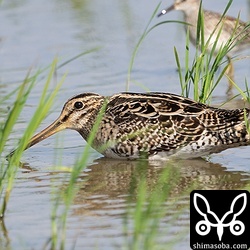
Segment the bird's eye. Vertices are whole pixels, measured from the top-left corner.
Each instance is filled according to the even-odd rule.
[[[75,102],[74,104],[74,108],[79,110],[80,109],[84,108],[83,107],[83,103],[78,101],[79,102]]]

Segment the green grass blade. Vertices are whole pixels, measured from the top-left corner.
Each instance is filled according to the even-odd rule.
[[[136,56],[138,52],[139,48],[141,44],[144,40],[148,33],[148,28],[152,21],[159,9],[160,5],[160,2],[155,9],[144,31],[139,39],[139,40],[136,45],[133,51],[129,64],[127,75],[126,87],[126,91],[130,90],[129,89],[129,87],[131,80],[131,74],[135,59]]]

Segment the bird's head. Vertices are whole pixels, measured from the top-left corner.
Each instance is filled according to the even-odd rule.
[[[163,15],[164,15],[173,10],[180,10],[185,11],[194,7],[196,8],[199,7],[200,3],[200,0],[175,0],[173,4],[167,8],[162,10],[161,13],[158,14],[158,18],[159,17]]]
[[[31,138],[26,148],[27,149],[45,139],[62,130],[67,129],[72,129],[78,131],[86,140],[96,120],[98,114],[104,102],[104,97],[100,95],[92,93],[84,93],[73,97],[66,102],[62,110],[60,115],[53,123],[43,130]]]

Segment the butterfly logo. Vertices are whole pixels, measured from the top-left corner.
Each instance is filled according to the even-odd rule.
[[[247,197],[246,193],[238,194],[233,200],[228,211],[223,215],[220,220],[217,215],[212,211],[211,212],[210,206],[206,198],[202,195],[198,193],[194,193],[193,200],[194,206],[196,210],[204,219],[196,223],[195,229],[198,234],[202,236],[208,235],[212,227],[217,228],[217,234],[220,242],[221,242],[225,227],[229,227],[231,233],[236,236],[243,234],[245,230],[245,226],[242,221],[236,219],[243,212],[246,207],[247,203]],[[243,204],[241,208],[239,208],[240,200],[243,199]],[[228,220],[231,218],[230,222],[225,223],[226,218]],[[204,204],[199,209],[198,200],[200,205]],[[238,204],[236,208],[237,202]]]

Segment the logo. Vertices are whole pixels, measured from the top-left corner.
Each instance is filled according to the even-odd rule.
[[[246,249],[250,248],[250,195],[248,191],[234,190],[197,190],[191,192],[190,199],[190,245],[192,249]]]

